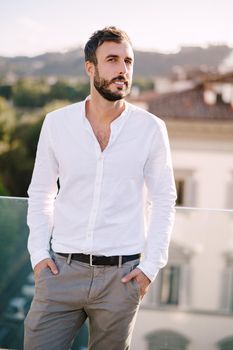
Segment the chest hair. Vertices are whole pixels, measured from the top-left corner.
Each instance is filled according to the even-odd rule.
[[[110,125],[106,125],[108,126],[94,127],[94,133],[98,141],[102,151],[105,149],[108,144],[110,137],[111,130],[110,129]]]

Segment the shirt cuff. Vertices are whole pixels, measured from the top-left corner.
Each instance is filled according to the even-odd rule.
[[[40,251],[35,254],[32,254],[31,257],[31,263],[33,270],[36,265],[37,264],[41,261],[48,258],[52,258],[51,257],[48,251],[43,251],[45,250],[41,251]]]
[[[145,261],[141,261],[139,265],[136,267],[138,268],[149,278],[152,283],[155,279],[160,269],[161,268],[158,268],[152,263],[148,261],[144,260]]]

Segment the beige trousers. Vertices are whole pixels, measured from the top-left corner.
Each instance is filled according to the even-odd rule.
[[[43,269],[40,274],[36,282],[35,289],[35,294],[28,314],[25,320],[25,327],[24,350],[65,350],[69,349],[77,332],[85,321],[88,316],[89,320],[89,350],[129,350],[131,337],[136,316],[140,302],[140,291],[136,280],[132,280],[127,283],[122,283],[121,278],[135,268],[138,264],[139,260],[130,261],[120,267],[116,266],[91,266],[85,263],[72,260],[68,265],[66,258],[54,253],[54,259],[59,271],[59,275],[53,275],[49,269]]]

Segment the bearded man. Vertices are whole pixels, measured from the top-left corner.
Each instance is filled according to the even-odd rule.
[[[164,122],[156,116],[125,101],[125,97],[129,94],[132,82],[134,55],[130,39],[125,32],[115,27],[108,27],[94,33],[85,45],[85,67],[90,80],[90,94],[84,101],[73,104],[49,113],[44,120],[38,145],[35,165],[29,191],[28,223],[30,230],[28,245],[35,277],[35,295],[30,309],[25,321],[25,350],[69,350],[76,333],[88,317],[89,320],[89,350],[129,350],[132,332],[140,302],[159,271],[166,264],[168,257],[168,249],[174,218],[176,193],[168,137]],[[145,208],[148,212],[147,223],[144,216]],[[58,178],[60,187],[58,191],[57,184]],[[144,185],[147,190],[145,199]]]

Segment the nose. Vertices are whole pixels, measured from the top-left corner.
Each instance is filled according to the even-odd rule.
[[[119,67],[119,74],[120,74],[124,75],[128,73],[127,65],[126,65],[125,61],[121,61],[123,62],[120,62]]]

